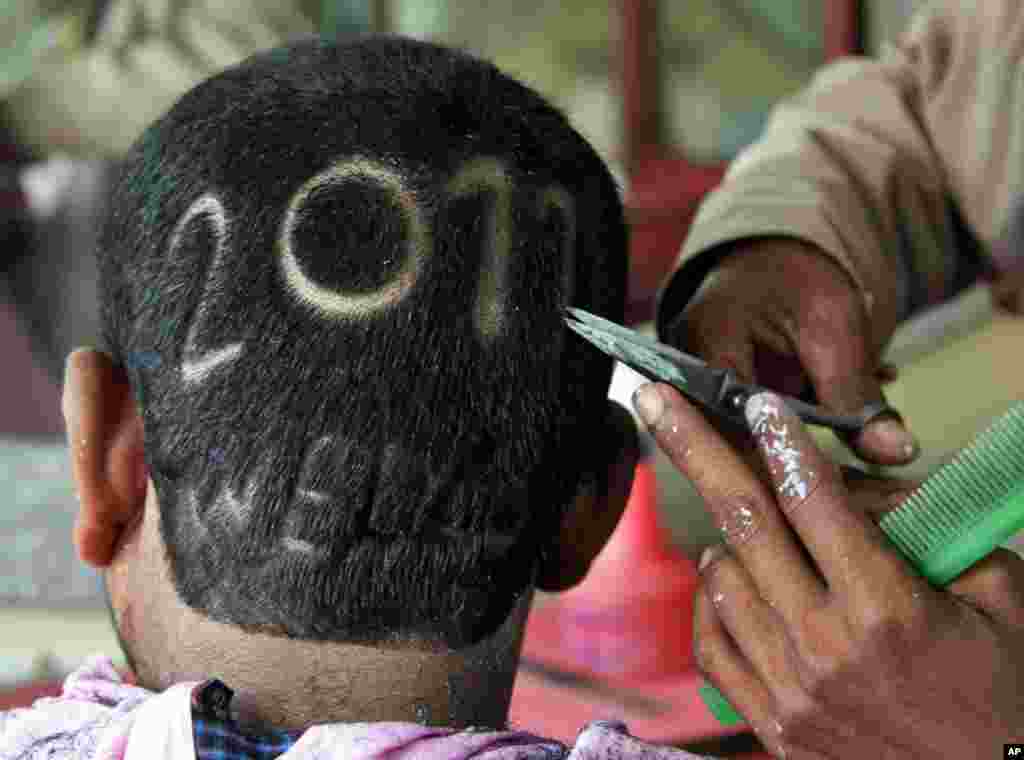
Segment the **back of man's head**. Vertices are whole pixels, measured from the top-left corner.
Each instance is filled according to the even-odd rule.
[[[128,372],[144,422],[146,459],[159,501],[162,533],[177,591],[185,603],[218,621],[299,638],[371,643],[421,638],[457,648],[478,641],[502,623],[525,586],[586,469],[589,437],[604,418],[611,364],[563,327],[561,309],[569,303],[621,320],[625,285],[625,227],[615,184],[595,152],[544,99],[475,57],[429,44],[394,38],[370,38],[349,44],[306,41],[253,58],[194,88],[140,138],[121,169],[99,251],[105,346]]]

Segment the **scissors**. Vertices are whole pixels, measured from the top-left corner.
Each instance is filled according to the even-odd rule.
[[[757,394],[771,389],[739,381],[733,371],[712,367],[697,357],[682,352],[632,330],[578,308],[567,308],[565,320],[568,327],[602,351],[632,368],[652,381],[667,383],[712,413],[746,428],[745,409],[747,400]],[[847,433],[858,433],[867,425],[885,414],[900,419],[898,412],[884,402],[868,404],[859,413],[851,415],[835,415],[822,408],[793,397],[776,394],[805,422]]]

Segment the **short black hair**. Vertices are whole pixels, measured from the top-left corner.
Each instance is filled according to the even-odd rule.
[[[340,44],[312,38],[256,56],[194,87],[140,137],[119,168],[98,250],[104,346],[127,370],[144,423],[146,459],[160,503],[161,531],[177,592],[186,604],[219,621],[278,635],[369,644],[420,638],[457,648],[476,642],[500,626],[528,583],[593,455],[594,435],[605,415],[612,363],[563,327],[561,310],[568,302],[621,321],[626,280],[626,229],[617,187],[602,160],[560,113],[535,92],[467,53],[420,41],[380,35]]]

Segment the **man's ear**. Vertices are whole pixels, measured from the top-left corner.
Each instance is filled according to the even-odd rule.
[[[593,455],[592,475],[583,481],[577,494],[562,520],[560,533],[542,562],[536,586],[543,591],[563,591],[579,583],[587,573],[591,564],[613,533],[626,506],[632,486],[634,472],[640,456],[639,439],[632,414],[619,404],[610,400],[603,429],[604,443]],[[579,452],[578,456],[587,456],[589,452]]]
[[[69,355],[66,365],[62,404],[72,461],[72,471],[79,500],[79,510],[74,532],[74,542],[83,561],[96,567],[110,566],[122,531],[142,517],[148,482],[148,474],[144,458],[143,428],[124,368],[116,365],[108,355],[93,349],[78,349]]]

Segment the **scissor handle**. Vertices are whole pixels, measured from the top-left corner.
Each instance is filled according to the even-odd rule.
[[[871,403],[862,408],[859,413],[852,415],[836,415],[826,412],[821,408],[796,399],[787,398],[786,402],[803,421],[828,427],[839,432],[858,433],[869,424],[882,416],[891,416],[898,420],[903,419],[896,410],[884,402]]]
[[[870,423],[883,416],[890,416],[902,422],[902,418],[898,411],[883,401],[869,404],[862,408],[859,413],[851,415],[841,415],[833,414],[820,407],[790,396],[775,394],[780,396],[789,408],[805,422],[829,428],[839,432],[858,433]],[[768,391],[768,389],[737,383],[730,376],[723,387],[723,405],[734,418],[742,419],[747,400],[758,393]]]

